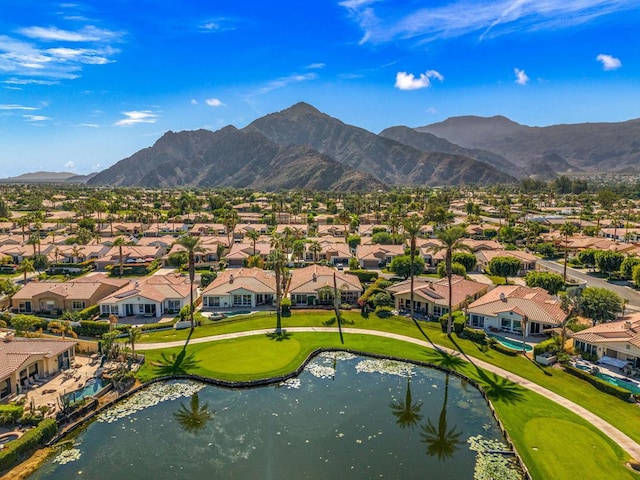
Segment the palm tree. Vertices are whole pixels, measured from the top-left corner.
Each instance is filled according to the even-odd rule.
[[[311,242],[309,246],[309,251],[313,254],[314,258],[314,262],[318,263],[318,257],[320,252],[321,254],[322,250],[322,247],[319,241],[315,240],[311,241]]]
[[[449,429],[446,416],[447,403],[448,399],[449,373],[446,373],[445,382],[445,389],[443,405],[440,413],[437,427],[431,423],[430,418],[427,424],[422,426],[421,441],[427,444],[427,454],[431,456],[437,456],[439,460],[445,460],[451,457],[457,448],[458,449],[461,442],[459,438],[462,433],[461,431],[457,431],[455,426]]]
[[[405,234],[408,235],[410,242],[410,315],[413,320],[414,318],[414,284],[415,266],[414,264],[416,248],[416,238],[422,225],[422,219],[416,215],[412,215],[403,221],[403,226]]]
[[[213,414],[209,411],[207,402],[201,406],[200,406],[198,393],[196,392],[191,396],[190,408],[181,403],[179,411],[174,413],[174,416],[186,432],[195,433],[205,428],[208,421],[212,418]]]
[[[131,346],[132,352],[132,357],[135,361],[135,346],[136,342],[140,339],[142,333],[139,327],[133,327],[129,329],[128,334],[128,340]]]
[[[280,335],[282,331],[281,326],[281,309],[282,287],[282,278],[285,271],[286,256],[283,250],[284,246],[284,242],[282,236],[276,233],[272,235],[271,244],[271,251],[269,255],[268,260],[275,273],[276,287],[276,327],[275,334]]]
[[[422,406],[422,402],[414,403],[412,400],[411,388],[410,383],[411,378],[410,374],[407,378],[407,387],[404,401],[400,400],[394,403],[393,402],[389,404],[393,414],[396,418],[396,423],[402,428],[408,427],[412,428],[422,419],[422,414],[419,413]]]
[[[466,230],[460,226],[451,226],[436,232],[436,237],[442,244],[434,246],[430,249],[435,253],[445,250],[445,264],[448,283],[448,309],[447,334],[451,336],[452,328],[452,254],[457,251],[466,250],[471,250],[468,246],[463,243],[463,236]]]
[[[23,283],[26,284],[27,278],[28,273],[32,273],[35,272],[35,268],[33,260],[27,258],[23,258],[17,267],[16,272],[23,274]]]
[[[260,232],[257,230],[249,230],[246,234],[247,237],[251,240],[252,240],[253,248],[253,256],[257,255],[256,254],[256,241],[258,240],[260,236]]]
[[[193,330],[195,326],[194,317],[194,305],[193,290],[195,274],[195,252],[203,250],[199,245],[200,237],[197,237],[190,234],[186,234],[181,236],[177,239],[176,243],[180,245],[187,251],[188,261],[188,266],[190,285],[190,315],[191,327]]]
[[[113,246],[117,246],[119,250],[119,276],[123,276],[124,272],[123,257],[123,249],[122,247],[127,245],[128,243],[127,241],[124,237],[120,236],[114,240],[113,245]]]
[[[564,258],[563,277],[565,284],[567,277],[567,270],[568,248],[568,237],[573,235],[577,231],[577,227],[572,223],[568,221],[561,225],[559,229],[560,234],[564,236]]]

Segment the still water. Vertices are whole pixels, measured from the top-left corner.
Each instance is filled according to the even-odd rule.
[[[479,391],[461,379],[436,370],[404,363],[353,356],[345,353],[325,353],[315,358],[299,377],[276,386],[232,390],[184,381],[155,384],[101,415],[73,438],[70,443],[30,478],[37,479],[153,479],[176,478],[203,479],[374,479],[474,479],[474,471],[505,468],[506,458],[491,459],[476,451],[478,442],[489,441],[491,450],[504,450],[500,431]],[[509,478],[519,478],[517,472],[511,471]]]

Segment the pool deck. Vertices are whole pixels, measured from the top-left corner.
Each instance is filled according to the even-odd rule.
[[[36,407],[44,405],[58,409],[59,396],[78,389],[85,384],[87,380],[94,377],[95,373],[99,366],[97,362],[88,357],[76,355],[73,367],[65,372],[61,372],[56,375],[45,380],[45,383],[32,387],[22,393],[26,398],[25,406],[29,406],[33,398]]]

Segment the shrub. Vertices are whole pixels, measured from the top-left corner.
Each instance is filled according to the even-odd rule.
[[[378,278],[378,272],[365,270],[346,270],[345,273],[348,274],[357,276],[362,283],[368,283],[374,281]]]
[[[7,322],[3,320],[0,320],[0,328],[7,328]]]
[[[497,342],[493,341],[490,345],[493,349],[499,352],[509,356],[517,356],[520,352],[504,346]]]
[[[217,278],[217,274],[213,272],[206,272],[201,274],[201,276],[200,287],[203,288],[207,287],[211,282]]]
[[[380,306],[375,309],[375,315],[382,319],[391,317],[393,315],[391,307],[384,306]]]
[[[4,449],[0,451],[0,472],[8,470],[16,465],[24,455],[31,452],[41,445],[47,442],[53,438],[57,432],[58,428],[54,419],[45,419],[40,422],[36,428],[29,430],[19,438],[7,444]]]
[[[288,298],[283,298],[280,302],[280,306],[283,313],[289,313],[291,309],[291,300]]]
[[[79,313],[82,319],[86,320],[92,318],[97,315],[99,314],[99,306],[97,305],[93,305],[79,311]]]
[[[631,395],[630,391],[612,384],[592,375],[589,373],[569,365],[564,366],[566,372],[584,380],[592,384],[594,387],[603,392],[614,396],[623,400],[629,400]]]
[[[12,424],[18,421],[22,416],[24,410],[22,406],[16,405],[0,405],[0,425]]]
[[[550,338],[539,343],[535,345],[533,351],[534,355],[539,355],[548,351],[554,351],[557,347],[557,342],[555,338]]]
[[[84,320],[80,322],[80,327],[77,327],[75,330],[78,335],[83,336],[93,337],[102,335],[110,330],[110,324],[107,322],[97,322],[88,320]]]
[[[465,327],[462,332],[462,337],[470,340],[475,343],[486,344],[487,340],[487,336],[485,331],[481,329],[476,329]]]

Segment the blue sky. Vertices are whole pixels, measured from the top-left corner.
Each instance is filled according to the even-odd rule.
[[[519,123],[536,126],[564,123],[621,121],[640,117],[640,9],[636,0],[406,0],[224,1],[117,0],[58,3],[45,0],[0,0],[0,178],[38,170],[86,173],[101,170],[155,142],[166,130],[218,129],[230,123],[240,128],[261,116],[304,101],[345,122],[376,132],[393,125],[421,126],[459,115],[504,115]]]

